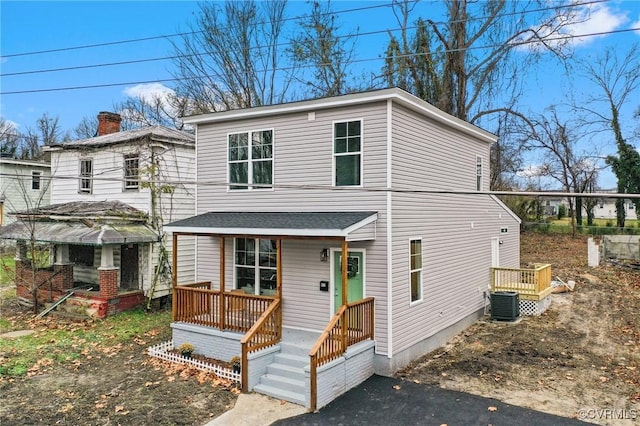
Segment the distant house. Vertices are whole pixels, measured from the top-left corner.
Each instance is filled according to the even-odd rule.
[[[99,123],[98,136],[49,146],[44,149],[50,155],[52,172],[51,205],[18,213],[22,223],[2,231],[2,237],[25,241],[29,234],[26,224],[37,221],[35,240],[52,244],[54,265],[70,265],[73,271],[58,293],[73,287],[93,288],[83,293],[83,297],[106,304],[116,299],[126,305],[132,305],[143,297],[156,298],[168,295],[171,281],[170,274],[171,248],[166,245],[167,238],[163,234],[163,224],[192,215],[195,210],[195,151],[194,136],[188,133],[157,126],[125,131],[120,131],[120,115],[103,111],[98,115]],[[190,243],[184,244],[178,257],[181,279],[194,280],[194,242]]]
[[[519,267],[519,219],[497,197],[488,194],[490,147],[496,136],[445,113],[400,89],[388,89],[322,99],[201,115],[184,119],[197,127],[197,215],[168,224],[180,251],[182,242],[197,234],[196,283],[177,279],[174,295],[173,344],[192,342],[196,351],[221,360],[242,355],[242,387],[303,404],[315,410],[374,373],[391,374],[442,343],[481,316],[488,299],[491,266]]]
[[[606,198],[599,198],[593,209],[594,218],[599,219],[608,219],[615,220],[617,216],[616,201],[617,199],[612,197],[610,198],[604,197]],[[547,197],[544,202],[544,212],[545,216],[556,216],[559,210],[559,206],[564,205],[568,214],[570,214],[569,209],[569,200],[565,197]],[[637,216],[634,204],[631,200],[625,200],[624,206],[625,210],[625,217],[631,219],[636,219]],[[586,218],[587,211],[583,203],[583,218]],[[605,192],[617,192],[614,190],[604,191]]]
[[[0,159],[0,226],[11,223],[14,219],[9,213],[15,211],[46,205],[50,203],[50,192],[49,179],[51,167],[49,163],[38,161],[22,160],[10,158],[2,156]]]

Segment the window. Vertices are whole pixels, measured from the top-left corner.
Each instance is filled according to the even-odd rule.
[[[124,190],[139,189],[139,157],[137,153],[132,155],[125,155],[124,160]]]
[[[277,259],[276,252],[276,240],[270,240],[247,238],[235,238],[235,274],[236,288],[244,290],[245,293],[253,294],[272,295],[276,292]]]
[[[476,190],[481,192],[482,188],[482,157],[480,156],[476,156]]]
[[[422,242],[420,239],[410,240],[410,276],[411,298],[411,302],[415,302],[422,299]]]
[[[80,174],[79,193],[92,193],[92,173],[93,175],[92,160],[90,159],[80,159]]]
[[[94,246],[69,245],[69,260],[76,265],[83,266],[94,267]]]
[[[32,179],[31,184],[32,190],[40,190],[41,188],[41,181],[40,183],[41,176],[41,172],[37,171],[32,171]]]
[[[352,121],[348,122],[334,123],[334,186],[357,186],[361,185],[361,174],[362,170],[361,163],[362,159],[361,150],[361,121]]]
[[[229,180],[231,190],[244,189],[260,189],[260,185],[271,185],[273,182],[273,131],[270,130],[231,134],[228,137],[228,158]]]

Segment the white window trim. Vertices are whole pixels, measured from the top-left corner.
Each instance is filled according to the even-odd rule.
[[[260,279],[260,269],[273,269],[277,275],[277,263],[275,268],[267,267],[259,267],[259,240],[271,240],[271,238],[260,238],[238,237],[233,237],[233,279],[232,284],[234,289],[238,289],[237,284],[237,276],[236,272],[238,267],[249,267],[249,265],[238,265],[236,262],[236,254],[237,242],[238,238],[251,239],[255,240],[255,251],[254,255],[255,257],[255,261],[253,266],[254,272],[254,295],[260,295],[259,293],[260,289],[259,285]]]
[[[275,128],[262,128],[260,129],[253,129],[245,131],[228,132],[226,136],[226,168],[227,192],[236,193],[240,193],[248,191],[274,191],[275,175],[275,149],[276,141]],[[258,188],[253,186],[253,168],[249,166],[247,173],[249,183],[247,183],[247,189],[232,189],[231,186],[236,185],[242,185],[230,182],[230,165],[231,163],[229,157],[229,136],[239,134],[247,134],[249,145],[248,147],[249,157],[247,161],[250,166],[254,160],[250,158],[251,156],[251,142],[252,144],[251,134],[255,132],[263,132],[266,131],[271,131],[272,135],[272,153],[271,160],[272,164],[271,181],[270,187],[264,187]]]
[[[332,135],[331,142],[332,164],[332,186],[337,187],[360,188],[364,186],[364,118],[356,118],[352,119],[332,120]],[[359,153],[360,157],[360,184],[356,185],[340,186],[336,185],[336,156],[343,155],[354,155],[354,153],[336,154],[335,149],[335,124],[340,123],[354,122],[359,120],[360,124],[360,149]]]
[[[78,162],[78,168],[79,166],[78,173],[79,178],[78,187],[78,193],[83,194],[93,194],[93,185],[94,165],[93,158],[80,158]],[[91,174],[87,177],[83,177],[82,172],[82,163],[86,161],[90,162],[91,166]],[[82,185],[82,181],[88,179],[89,181],[89,190],[83,190]]]
[[[31,173],[31,190],[34,191],[41,191],[42,189],[42,179],[43,173],[40,171],[36,170],[32,170]],[[34,179],[37,175],[38,179],[38,184],[39,188],[37,189],[33,188],[34,184]]]
[[[475,178],[476,184],[476,191],[482,191],[483,181],[484,170],[483,161],[483,157],[479,155],[476,155],[476,174],[475,172],[476,180]],[[480,174],[478,174],[478,164],[480,167]],[[478,177],[480,178],[478,181]]]
[[[409,301],[410,306],[412,306],[421,303],[424,299],[424,252],[423,237],[413,237],[408,240],[408,269],[409,273],[408,277]],[[414,241],[420,241],[421,248],[420,257],[421,263],[421,267],[417,269],[411,269],[411,258],[412,254],[411,249],[411,243]],[[411,289],[411,277],[412,273],[419,271],[420,273],[420,284],[419,282],[420,293],[419,298],[415,300],[412,300]]]
[[[139,191],[140,187],[140,157],[139,153],[132,153],[128,154],[123,154],[123,191]],[[138,174],[136,178],[128,178],[127,173],[127,161],[136,159],[138,163]],[[128,186],[126,181],[133,181],[137,181],[135,186]]]

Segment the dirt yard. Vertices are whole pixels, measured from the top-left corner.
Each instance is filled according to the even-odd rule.
[[[505,402],[567,417],[574,417],[602,424],[627,424],[610,418],[620,412],[627,417],[640,411],[640,272],[612,266],[604,266],[595,270],[586,267],[586,238],[574,239],[568,236],[525,234],[522,238],[522,262],[552,262],[554,275],[577,283],[574,293],[555,294],[550,309],[542,316],[525,318],[514,324],[480,321],[457,337],[445,347],[424,357],[399,374],[401,378],[495,398]],[[0,375],[0,425],[54,424],[97,425],[202,425],[234,405],[237,389],[192,370],[172,368],[145,355],[149,345],[170,339],[170,331],[167,326],[158,332],[132,338],[130,343],[114,348],[101,348],[81,359],[61,365],[43,366],[27,377],[15,378]],[[4,319],[33,314],[18,311],[16,303],[4,303],[0,316]],[[67,326],[48,320],[47,327]]]
[[[526,234],[522,236],[521,263],[551,263],[553,276],[577,282],[573,293],[553,294],[551,307],[541,316],[524,317],[517,323],[495,323],[486,318],[469,328],[444,347],[418,360],[397,375],[407,380],[438,385],[444,388],[495,398],[504,402],[567,417],[572,417],[599,424],[637,424],[640,418],[640,271],[621,267],[605,266],[595,269],[587,267],[586,239],[560,235]]]

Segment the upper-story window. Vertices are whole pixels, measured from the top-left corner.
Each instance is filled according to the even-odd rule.
[[[269,187],[273,182],[273,130],[263,130],[250,132],[229,134],[228,139],[228,153],[229,189],[233,190],[244,189],[259,189]]]
[[[139,189],[139,154],[132,154],[130,155],[125,155],[124,160],[124,190],[135,190]]]
[[[346,122],[334,123],[334,186],[357,186],[361,185],[362,179],[362,139],[361,134],[362,122],[360,120]]]
[[[80,159],[80,170],[79,193],[92,193],[92,182],[93,170],[92,159]]]
[[[482,188],[482,177],[483,173],[482,158],[481,156],[476,156],[476,190],[481,192]]]
[[[32,175],[31,186],[32,190],[40,190],[41,188],[41,172],[37,171],[32,171]]]

